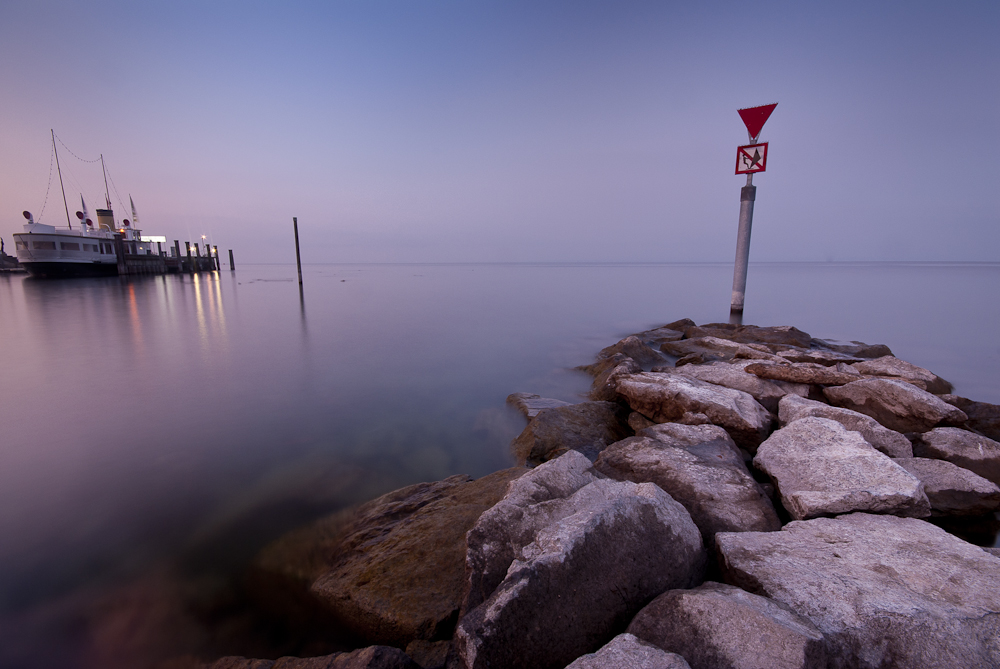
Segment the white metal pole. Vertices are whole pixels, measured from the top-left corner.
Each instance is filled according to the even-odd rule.
[[[741,199],[733,284],[731,303],[731,316],[738,316],[741,320],[744,309],[746,284],[749,256],[752,221],[756,187],[752,185],[752,173],[748,173],[746,186],[741,189]]]

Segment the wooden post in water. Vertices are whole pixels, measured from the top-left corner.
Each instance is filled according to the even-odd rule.
[[[217,244],[213,246],[214,252],[214,259],[215,257],[214,263],[216,271],[221,270],[221,262],[219,257]]]
[[[298,276],[298,281],[299,285],[303,285],[300,255],[300,249],[297,222],[297,218],[293,216],[293,225],[295,241],[296,257]]]
[[[189,241],[185,241],[186,251],[186,258],[187,262],[186,271],[193,272],[193,264],[191,254],[191,245]]]
[[[231,271],[235,271],[235,267],[233,255],[233,251],[230,249],[228,250],[229,256],[230,267]]]
[[[200,272],[202,268],[200,260],[201,260],[199,244],[196,242],[193,244],[194,248],[195,262],[194,271]]]

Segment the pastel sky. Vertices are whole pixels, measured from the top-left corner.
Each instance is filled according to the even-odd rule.
[[[203,234],[244,262],[293,262],[291,217],[298,216],[305,262],[592,262],[731,261],[734,256],[741,178],[733,174],[736,146],[748,140],[736,108],[779,102],[760,139],[770,142],[768,171],[759,176],[751,259],[757,261],[870,260],[1000,261],[1000,2],[603,2],[362,0],[342,2],[85,2],[4,0],[0,7],[0,232],[9,247],[26,208],[47,223],[66,224],[58,181],[51,169],[50,128],[55,128],[71,214],[84,194],[91,211],[104,201],[100,163],[82,163],[103,153],[113,181],[112,201],[118,215],[133,196],[145,233],[195,241]]]

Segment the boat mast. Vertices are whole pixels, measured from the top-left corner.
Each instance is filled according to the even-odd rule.
[[[101,154],[102,170],[104,177],[106,188],[106,197],[107,209],[111,209],[110,199],[108,189],[108,185],[106,171],[103,158],[103,154]]]
[[[58,155],[54,135],[54,129],[49,129],[52,137],[53,148],[55,155],[62,193],[66,215],[68,227],[72,229],[70,218],[68,211],[68,205],[66,199],[61,173],[61,169],[59,165]]]

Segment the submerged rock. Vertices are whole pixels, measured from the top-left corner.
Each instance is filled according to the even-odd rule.
[[[519,393],[510,394],[506,400],[506,404],[515,408],[529,420],[537,415],[540,410],[544,409],[561,407],[570,405],[570,402],[547,398],[543,398],[537,394],[525,393]]]
[[[927,431],[942,423],[961,424],[968,418],[964,413],[932,394],[901,380],[884,378],[868,378],[837,387],[824,388],[824,394],[835,405],[854,410],[870,416],[886,427],[901,433]]]
[[[399,648],[383,646],[372,646],[350,652],[336,653],[327,656],[302,658],[294,657],[282,657],[277,660],[251,659],[240,657],[224,657],[208,665],[203,665],[208,669],[422,669]]]
[[[872,669],[880,667],[962,669],[1000,666],[1000,560],[922,520],[857,513],[845,516],[792,522],[776,533],[721,533],[715,536],[726,581],[778,601],[814,623],[826,637],[833,667]]]
[[[973,472],[944,460],[916,457],[894,459],[894,461],[922,482],[933,512],[937,515],[980,515],[1000,509],[1000,487]]]
[[[685,509],[655,485],[612,481],[599,476],[582,454],[572,451],[531,471],[513,485],[505,498],[482,516],[468,535],[467,571],[470,579],[468,594],[456,635],[457,653],[464,667],[530,667],[559,669],[585,653],[593,652],[609,641],[648,600],[670,587],[690,587],[700,581],[706,558],[700,534]]]
[[[708,544],[717,531],[773,531],[780,528],[779,520],[770,501],[748,471],[735,444],[723,428],[713,425],[690,426],[672,423],[666,423],[646,429],[640,435],[617,442],[603,451],[594,466],[597,470],[617,480],[655,483],[686,508]]]
[[[885,455],[877,451],[856,432],[846,430],[840,423],[825,418],[807,417],[792,422],[769,437],[758,449],[753,465],[768,474],[778,489],[783,506],[797,520],[823,515],[865,511],[913,517],[930,516],[930,506],[920,481]]]
[[[820,402],[789,395],[782,399],[779,404],[779,419],[783,426],[804,417],[819,417],[836,421],[849,430],[858,432],[873,447],[891,457],[909,458],[913,456],[911,442],[903,435],[887,428],[871,417],[852,410],[833,406]]]
[[[618,393],[624,397],[632,409],[657,422],[680,422],[690,424],[712,423],[724,427],[737,444],[752,450],[768,435],[772,422],[772,415],[750,395],[745,392],[701,381],[673,373],[655,373],[650,372],[621,377],[616,386]]]
[[[631,634],[624,633],[617,636],[595,653],[584,655],[568,665],[565,669],[691,669],[683,657],[673,653],[668,653],[654,645],[646,643]]]
[[[403,646],[416,639],[432,640],[450,638],[456,621],[465,586],[466,533],[483,513],[503,497],[510,482],[526,472],[522,467],[498,472],[474,481],[464,477],[453,477],[440,485],[422,484],[391,493],[365,505],[358,518],[353,521],[350,533],[334,549],[338,554],[328,569],[310,587],[315,597],[347,627],[364,638],[381,643]]]
[[[959,428],[944,427],[931,430],[921,435],[914,445],[915,456],[944,460],[971,471],[995,484],[1000,485],[1000,443],[986,437]]]
[[[585,402],[577,404],[542,410],[530,421],[523,431],[510,445],[516,462],[534,466],[558,457],[569,450],[579,451],[593,461],[606,446],[630,435],[632,430],[627,425],[628,412],[618,405],[610,402]]]
[[[686,590],[670,590],[657,597],[634,618],[628,629],[630,633],[667,651],[683,656],[693,669],[824,669],[828,666],[824,636],[813,623],[777,601],[753,594],[731,585],[707,582],[697,588]]]

